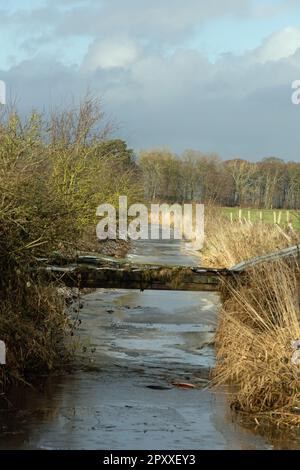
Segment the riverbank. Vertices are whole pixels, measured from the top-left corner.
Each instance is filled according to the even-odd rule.
[[[216,337],[217,360],[213,381],[213,385],[231,384],[234,390],[230,397],[230,407],[240,413],[247,413],[248,417],[257,425],[265,425],[271,422],[277,426],[298,428],[300,424],[300,395],[299,391],[300,363],[297,359],[297,342],[300,338],[299,290],[300,268],[297,260],[291,261],[276,261],[249,269],[244,280],[224,283],[222,291],[223,302]],[[285,232],[278,226],[271,227],[264,224],[232,223],[220,215],[217,224],[223,228],[215,233],[216,213],[214,219],[208,232],[205,259],[209,264],[220,263],[225,267],[231,267],[241,261],[299,243],[299,234],[293,230]]]
[[[117,200],[120,193],[128,196],[129,203],[137,200],[140,189],[137,179],[133,153],[122,140],[110,139],[98,101],[88,97],[77,108],[56,113],[41,115],[34,112],[27,118],[21,119],[15,109],[10,109],[0,117],[0,189],[1,193],[0,212],[0,268],[1,272],[0,287],[0,338],[7,346],[6,364],[0,368],[0,391],[5,390],[9,385],[30,381],[32,375],[49,373],[66,365],[70,362],[73,351],[74,330],[78,322],[66,314],[65,297],[60,282],[46,283],[34,273],[37,258],[50,258],[55,252],[67,256],[72,256],[80,250],[89,251],[91,244],[97,251],[97,241],[95,229],[97,223],[96,208],[104,202]],[[124,254],[124,246],[111,244],[104,249],[117,255]],[[120,179],[115,175],[123,175]]]

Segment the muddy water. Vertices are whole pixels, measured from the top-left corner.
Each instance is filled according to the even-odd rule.
[[[84,297],[84,306],[80,313],[82,321],[81,338],[89,353],[80,355],[80,367],[70,374],[50,378],[32,390],[18,390],[11,393],[7,410],[1,412],[0,429],[0,449],[270,449],[274,447],[261,437],[235,423],[229,413],[225,393],[211,391],[206,388],[209,371],[214,363],[213,338],[219,301],[216,294],[210,293],[116,291],[98,290]],[[187,252],[184,243],[172,242],[137,242],[129,257],[135,260],[188,265],[197,264],[198,260],[193,252]],[[188,382],[196,385],[197,389],[181,389],[173,383]]]

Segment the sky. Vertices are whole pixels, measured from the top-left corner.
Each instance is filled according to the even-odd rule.
[[[167,147],[179,153],[188,148],[206,152],[218,153],[223,159],[239,157],[255,161],[263,157],[274,156],[288,160],[300,161],[300,105],[292,104],[292,82],[300,79],[300,0],[36,0],[0,0],[0,80],[5,80],[8,98],[15,101],[23,115],[33,108],[45,110],[58,106],[64,106],[84,96],[87,91],[100,98],[108,119],[117,127],[116,135],[127,140],[129,145],[136,150],[155,147]]]

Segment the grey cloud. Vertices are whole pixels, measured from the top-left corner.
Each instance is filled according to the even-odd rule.
[[[194,29],[200,25],[206,20],[221,17],[225,15],[248,15],[252,12],[250,0],[145,0],[103,0],[55,1],[51,0],[43,7],[36,8],[31,10],[19,9],[10,14],[6,10],[2,10],[6,18],[5,25],[18,25],[21,30],[31,33],[33,26],[42,32],[45,27],[52,30],[52,37],[53,41],[59,37],[81,35],[96,37],[105,37],[112,34],[126,35],[132,37],[143,39],[147,39],[152,42],[159,41],[166,44],[179,42],[192,34]]]
[[[134,36],[146,36],[150,34],[152,38],[159,38],[165,40],[180,40],[185,35],[191,33],[191,29],[207,19],[217,18],[226,14],[241,14],[249,10],[250,0],[212,0],[208,2],[204,0],[171,0],[131,0],[105,0],[97,7],[92,2],[90,9],[83,6],[69,11],[64,17],[57,30],[60,34],[80,34],[105,35],[109,32],[113,34],[117,32]]]
[[[278,52],[278,41],[282,40],[285,47],[285,34],[275,34],[266,39],[260,47],[241,56],[225,54],[214,65],[198,52],[183,47],[184,39],[193,32],[193,27],[210,18],[232,12],[242,15],[257,14],[250,7],[250,0],[212,0],[208,1],[190,0],[143,0],[104,0],[98,3],[87,0],[55,0],[33,14],[26,13],[28,28],[31,20],[40,25],[47,24],[47,31],[42,33],[37,28],[35,40],[23,43],[29,50],[44,41],[52,42],[51,35],[56,34],[56,38],[68,37],[69,42],[77,35],[90,35],[91,43],[83,64],[71,67],[64,65],[57,57],[41,54],[0,73],[0,78],[5,80],[13,97],[17,96],[23,113],[33,107],[46,108],[78,99],[89,88],[94,94],[103,98],[107,113],[120,125],[120,133],[136,148],[152,146],[169,145],[177,151],[192,147],[205,151],[215,151],[225,158],[236,156],[254,159],[270,155],[276,155],[286,159],[300,160],[300,108],[291,104],[291,82],[300,78],[300,49],[290,51],[283,47],[280,57],[272,52]],[[173,54],[166,54],[163,46],[176,44]],[[19,12],[17,18],[24,23],[24,12]],[[286,7],[291,0],[287,0],[280,5]],[[293,37],[297,39],[297,31],[292,31]],[[46,19],[49,8],[53,12]],[[64,15],[57,15],[63,9]]]
[[[79,67],[67,67],[53,59],[37,58],[18,65],[5,74],[0,74],[14,94],[17,93],[22,109],[59,104],[83,95],[87,88],[104,99],[106,111],[121,125],[121,134],[136,148],[152,146],[169,145],[176,151],[181,151],[186,147],[192,147],[205,151],[215,151],[225,158],[236,156],[253,159],[269,155],[276,155],[286,159],[300,160],[300,107],[291,105],[291,82],[300,77],[300,49],[291,57],[263,64],[254,62],[246,56],[238,57],[227,55],[212,65],[197,52],[181,48],[168,58],[158,54],[141,55],[129,68],[97,69],[93,71],[85,71]]]

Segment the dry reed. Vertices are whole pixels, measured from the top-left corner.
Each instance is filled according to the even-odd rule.
[[[300,425],[300,361],[297,360],[296,341],[300,339],[300,268],[298,259],[272,261],[249,269],[242,277],[226,283],[222,286],[223,305],[221,310],[216,338],[216,364],[211,385],[230,384],[233,391],[230,397],[232,408],[241,413],[245,413],[254,420],[257,425],[271,420],[279,426],[295,427]],[[241,261],[298,243],[297,233],[293,232],[286,233],[277,227],[262,224],[234,223],[224,221],[217,231],[215,218],[211,225],[206,245],[205,259],[210,263],[229,267]]]

